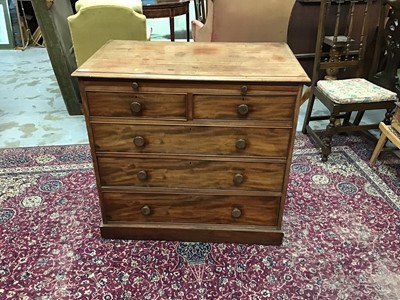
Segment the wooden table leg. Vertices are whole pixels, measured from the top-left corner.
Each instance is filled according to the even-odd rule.
[[[189,13],[189,9],[188,12],[186,14],[186,24],[187,38],[187,42],[191,41],[190,40],[190,26]]]
[[[175,41],[174,26],[174,17],[170,17],[170,37],[171,41]]]

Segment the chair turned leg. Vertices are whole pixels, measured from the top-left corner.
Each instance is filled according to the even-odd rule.
[[[384,146],[388,139],[385,134],[382,133],[377,143],[372,155],[370,159],[370,164],[374,164],[375,163],[377,158],[381,152]]]
[[[331,144],[332,138],[335,133],[335,130],[337,126],[336,122],[337,118],[337,115],[332,113],[329,120],[329,124],[327,125],[325,135],[322,141],[323,141],[324,146],[322,148],[322,161],[327,161],[328,157],[331,152]]]
[[[315,96],[313,93],[313,91],[311,91],[310,97],[308,103],[303,124],[302,131],[303,134],[307,134],[307,130],[306,128],[310,121],[312,111],[315,100]]]

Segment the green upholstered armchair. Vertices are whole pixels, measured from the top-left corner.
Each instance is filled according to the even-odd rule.
[[[287,42],[287,37],[288,25],[291,13],[295,0],[207,0],[207,16],[205,24],[197,20],[192,20],[192,35],[194,41],[203,42]]]
[[[109,40],[149,40],[150,33],[146,28],[146,18],[142,13],[142,5],[141,0],[78,0],[75,5],[77,14],[67,17],[73,43],[76,60],[78,68],[84,62]]]

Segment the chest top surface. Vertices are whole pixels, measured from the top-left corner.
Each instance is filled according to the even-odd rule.
[[[287,44],[281,43],[181,43],[138,41],[115,41],[108,42],[74,72],[72,76],[81,77],[143,79],[171,80],[226,81],[284,82],[289,83],[309,83],[309,78],[291,51]]]

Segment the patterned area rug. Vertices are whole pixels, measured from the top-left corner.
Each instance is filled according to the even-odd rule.
[[[367,163],[372,151],[372,145],[366,144],[361,137],[335,139],[334,152],[327,163],[322,163],[318,152],[304,135],[298,134],[291,171],[284,220],[285,243],[279,247],[254,245],[143,241],[103,240],[99,235],[100,215],[89,149],[87,145],[7,149],[0,150],[0,299],[219,299],[400,299],[400,160],[392,154],[384,153],[373,167]]]

